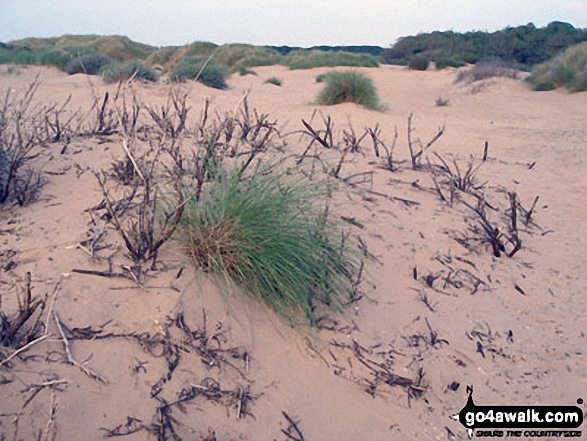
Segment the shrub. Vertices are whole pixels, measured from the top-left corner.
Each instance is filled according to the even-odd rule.
[[[451,67],[456,68],[462,67],[466,65],[466,63],[462,61],[455,58],[441,58],[436,61],[436,68],[437,70],[441,70],[447,67]]]
[[[33,64],[35,62],[36,56],[34,52],[28,48],[24,48],[3,43],[0,43],[0,64],[7,64],[11,63],[21,65]]]
[[[54,66],[61,70],[65,70],[66,66],[72,60],[72,56],[69,52],[59,49],[53,49],[49,47],[45,47],[37,56],[37,63],[43,65],[50,66]]]
[[[282,84],[282,80],[276,77],[271,77],[264,81],[264,83],[274,84],[272,85],[281,86]]]
[[[187,57],[171,71],[170,77],[173,81],[177,81],[181,82],[189,79],[196,80],[209,87],[220,89],[225,89],[228,87],[225,80],[229,76],[230,72],[227,68],[220,66],[215,62],[206,58],[194,57]]]
[[[411,59],[408,65],[409,69],[412,70],[425,71],[428,69],[429,65],[429,61],[426,57],[416,56]]]
[[[366,107],[372,109],[381,109],[379,102],[377,91],[371,79],[356,71],[336,71],[328,74],[325,78],[326,83],[325,87],[320,93],[317,99],[318,104],[325,105],[334,105],[346,102],[352,102]]]
[[[38,85],[37,78],[28,87],[24,93],[17,94],[6,93],[0,99],[0,205],[8,201],[16,201],[20,206],[25,205],[35,199],[40,189],[46,182],[45,177],[36,160],[44,151],[40,148],[47,140],[45,123],[48,111],[44,108],[35,108],[32,104]]]
[[[552,90],[558,87],[566,86],[572,92],[587,91],[587,42],[584,42],[568,49],[551,60],[535,67],[532,72],[528,80],[532,85],[534,90],[539,91]]]
[[[86,54],[78,57],[70,61],[65,68],[66,74],[72,75],[80,73],[84,73],[90,75],[98,75],[102,69],[113,61],[109,58],[97,53],[92,54]]]
[[[469,83],[497,77],[515,79],[519,79],[519,71],[510,64],[499,60],[489,61],[481,62],[469,69],[460,71],[455,82],[460,82],[465,81]]]
[[[316,78],[316,82],[319,83],[321,83],[325,81],[326,80],[327,74],[319,74]]]
[[[217,275],[225,282],[231,281],[266,303],[278,313],[296,323],[298,313],[302,311],[311,323],[315,319],[314,306],[319,301],[335,307],[352,293],[351,269],[355,262],[351,251],[341,241],[339,228],[326,214],[319,201],[325,202],[329,188],[311,182],[299,174],[263,170],[244,180],[239,171],[215,173],[213,181],[205,187],[199,200],[192,199],[186,204],[183,219],[178,231],[178,237],[189,257],[196,265]]]
[[[133,77],[137,79],[140,79],[145,81],[154,82],[158,80],[158,76],[154,70],[142,62],[135,60],[136,61],[120,62],[115,62],[108,65],[102,70],[101,75],[106,83],[112,83],[127,80]]]

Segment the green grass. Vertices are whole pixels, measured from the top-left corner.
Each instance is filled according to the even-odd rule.
[[[571,47],[551,60],[536,66],[528,79],[534,90],[539,91],[553,90],[558,87],[567,87],[570,92],[574,92],[587,91],[587,42]]]
[[[354,67],[378,67],[379,63],[377,58],[369,54],[360,54],[341,51],[331,52],[315,50],[296,50],[289,53],[285,58],[284,62],[291,70],[300,69],[307,69],[321,67],[335,67],[339,66]]]
[[[214,60],[207,57],[186,57],[171,71],[170,78],[174,81],[182,82],[189,79],[196,80],[209,87],[220,89],[227,89],[226,79],[232,73],[229,69],[218,64]]]
[[[301,313],[312,323],[315,318],[314,306],[321,302],[337,308],[352,292],[351,268],[356,264],[352,253],[341,241],[341,230],[325,213],[323,207],[330,191],[326,186],[310,182],[299,174],[263,170],[244,180],[238,171],[216,173],[212,181],[204,189],[199,200],[192,199],[186,206],[181,226],[178,231],[178,239],[195,265],[219,276],[224,282],[233,282],[274,309],[278,314],[299,325]]]
[[[336,71],[328,74],[325,78],[325,86],[318,96],[317,103],[323,105],[334,105],[347,102],[351,102],[376,110],[382,110],[376,89],[371,79],[356,71]]]
[[[278,86],[282,86],[282,80],[276,77],[270,77],[263,82],[265,83],[272,84]]]
[[[130,61],[126,62],[115,62],[108,65],[101,71],[101,75],[106,83],[113,83],[127,80],[133,77],[138,80],[142,80],[150,82],[156,82],[158,79],[156,72],[151,68],[145,64],[139,61]]]

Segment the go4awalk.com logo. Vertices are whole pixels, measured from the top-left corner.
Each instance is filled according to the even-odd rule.
[[[472,396],[473,388],[468,385],[467,390],[468,396],[467,405],[458,413],[450,417],[459,422],[467,429],[469,440],[475,435],[479,437],[527,437],[538,438],[581,437],[582,431],[573,429],[579,428],[583,422],[583,412],[578,406],[478,406],[474,404]],[[578,399],[576,404],[583,404],[583,399]]]

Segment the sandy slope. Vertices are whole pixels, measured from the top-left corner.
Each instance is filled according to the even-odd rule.
[[[482,156],[484,142],[489,141],[489,159],[479,171],[479,182],[487,181],[488,200],[503,212],[510,204],[503,190],[515,191],[527,209],[536,195],[541,196],[534,217],[538,226],[521,230],[522,250],[513,257],[494,258],[485,243],[470,251],[457,241],[477,219],[464,205],[446,206],[434,191],[430,174],[406,169],[393,174],[378,167],[370,142],[364,141],[365,156],[357,155],[343,169],[343,175],[373,169],[373,191],[418,202],[414,207],[382,196],[361,197],[351,193],[338,210],[365,225],[352,231],[364,239],[373,258],[367,259],[368,282],[363,283],[365,297],[338,318],[338,331],[298,331],[283,325],[274,315],[248,297],[232,296],[228,306],[219,291],[189,267],[176,279],[182,255],[169,243],[161,258],[173,269],[157,273],[143,290],[129,281],[71,273],[72,268],[105,269],[75,245],[86,239],[90,218],[86,211],[102,198],[91,170],[104,168],[123,153],[116,135],[103,143],[95,139],[76,139],[61,156],[59,144],[48,146],[45,170],[52,173],[39,201],[23,208],[3,207],[0,213],[0,250],[15,250],[13,269],[0,271],[0,288],[5,308],[16,305],[15,294],[27,270],[33,274],[34,293],[45,294],[60,280],[55,310],[67,327],[104,326],[108,332],[156,333],[180,309],[192,329],[203,326],[202,309],[206,310],[208,331],[226,330],[224,347],[244,346],[250,354],[250,363],[240,370],[249,381],[229,366],[206,368],[194,352],[182,354],[182,362],[161,393],[170,402],[183,389],[212,376],[225,388],[250,387],[250,394],[259,396],[250,406],[251,415],[237,420],[235,409],[200,398],[186,404],[183,413],[175,411],[174,416],[183,423],[183,439],[198,439],[213,428],[219,440],[282,440],[287,426],[282,410],[295,419],[307,440],[464,439],[465,430],[448,416],[460,410],[466,401],[465,385],[474,385],[476,404],[571,404],[584,395],[587,375],[585,358],[587,238],[586,95],[561,92],[534,93],[520,80],[489,80],[473,91],[471,85],[454,84],[455,70],[416,72],[389,66],[363,71],[374,79],[387,110],[379,113],[348,104],[318,110],[333,119],[337,134],[351,124],[357,132],[379,123],[388,142],[396,125],[399,133],[396,151],[399,159],[407,159],[406,118],[413,111],[416,135],[427,141],[443,123],[447,131],[432,150],[465,163],[470,155]],[[63,361],[63,345],[52,337],[26,353],[36,358],[14,361],[11,368],[1,367],[0,432],[12,440],[18,416],[18,439],[31,439],[48,424],[51,392],[44,388],[23,410],[28,385],[56,379],[69,380],[55,395],[58,405],[55,421],[59,440],[102,439],[105,433],[133,417],[147,425],[155,421],[156,400],[151,398],[151,387],[166,371],[165,360],[133,341],[114,339],[72,342],[73,351],[80,362],[91,355],[88,365],[109,382],[103,385]],[[249,103],[278,122],[283,133],[302,129],[301,119],[311,120],[315,105],[311,104],[321,87],[314,78],[327,70],[290,71],[282,67],[255,68],[259,76],[232,77],[228,91],[216,91],[197,84],[188,84],[193,115],[198,115],[207,96],[220,113],[234,109],[245,90],[250,90]],[[424,394],[409,400],[406,388],[380,385],[373,396],[364,391],[369,372],[352,354],[353,341],[365,349],[370,359],[391,363],[394,374],[415,380],[421,371]],[[91,95],[86,78],[42,69],[38,99],[59,102],[72,93],[71,108],[90,106]],[[164,103],[168,85],[134,85],[144,102]],[[0,88],[22,88],[32,80],[37,70],[30,68],[18,76],[0,76]],[[124,439],[156,439],[156,435],[141,431]],[[262,82],[271,75],[283,79],[282,88]],[[99,94],[116,89],[93,79]],[[287,144],[293,151],[305,147],[290,136]],[[436,107],[438,95],[450,100],[450,106]],[[444,283],[450,268],[458,272],[451,275],[454,285]],[[429,274],[441,276],[428,286],[425,279]],[[461,384],[455,392],[446,387],[453,382]],[[109,232],[110,241],[118,240],[114,231]],[[122,249],[115,258],[125,262]],[[483,281],[475,291],[472,280]],[[8,253],[0,254],[4,268]],[[421,302],[425,294],[432,308]]]

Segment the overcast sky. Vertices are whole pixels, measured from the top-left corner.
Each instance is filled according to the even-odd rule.
[[[532,22],[539,28],[555,20],[569,22],[576,27],[587,28],[587,0],[365,0],[361,1],[341,0],[300,0],[294,1],[248,0],[190,0],[168,1],[144,0],[0,0],[0,41],[4,42],[27,37],[46,37],[74,34],[126,35],[134,40],[153,45],[180,45],[195,41],[209,41],[219,44],[233,42],[274,45],[309,46],[322,44],[331,45],[371,44],[387,47],[399,37],[437,30],[452,30],[456,31],[485,30],[491,31]]]

